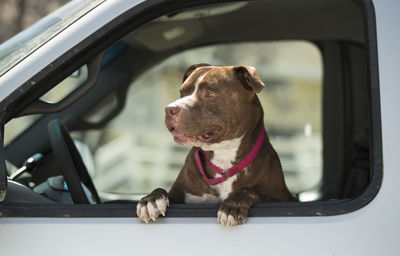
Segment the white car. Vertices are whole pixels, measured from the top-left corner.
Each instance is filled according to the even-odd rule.
[[[397,236],[400,229],[398,214],[400,200],[397,194],[400,177],[397,164],[400,141],[398,62],[400,58],[400,35],[398,31],[400,2],[393,0],[305,0],[232,1],[201,0],[189,1],[74,0],[0,46],[0,109],[1,113],[0,196],[0,255],[125,255],[129,254],[170,255],[246,255],[250,253],[264,255],[400,255],[400,247]],[[148,224],[141,223],[136,216],[136,202],[156,187],[170,188],[185,159],[188,149],[175,145],[163,123],[164,106],[176,99],[184,70],[190,65],[205,62],[218,65],[253,65],[268,86],[259,96],[264,108],[266,125],[270,138],[282,161],[286,183],[299,202],[255,204],[245,224],[233,227],[221,227],[217,222],[217,204],[177,204],[169,206],[166,216]]]

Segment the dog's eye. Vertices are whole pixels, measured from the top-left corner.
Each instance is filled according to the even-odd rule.
[[[211,91],[207,90],[205,96],[208,97],[214,97],[215,95],[215,93]]]

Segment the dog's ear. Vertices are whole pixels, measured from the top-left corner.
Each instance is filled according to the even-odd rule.
[[[250,66],[234,66],[233,69],[238,79],[239,79],[246,89],[255,91],[257,93],[261,92],[265,85],[261,80],[257,73],[255,68]]]
[[[191,65],[186,71],[184,75],[182,83],[183,82],[190,76],[190,75],[193,71],[200,67],[208,66],[212,66],[210,64],[202,63],[199,64]]]

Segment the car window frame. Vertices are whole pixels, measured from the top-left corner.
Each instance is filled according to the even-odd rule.
[[[350,199],[329,201],[283,203],[265,203],[257,204],[249,211],[249,216],[263,217],[272,216],[329,216],[342,214],[354,211],[363,207],[373,200],[379,191],[381,185],[383,172],[380,100],[375,12],[371,0],[349,0],[356,3],[363,13],[367,54],[368,77],[369,81],[371,106],[371,148],[370,157],[372,177],[368,186],[360,196]],[[216,1],[206,1],[172,2],[160,0],[141,3],[122,14],[58,58],[33,78],[39,84],[48,85],[48,80],[59,81],[128,33],[139,26],[169,12],[199,5],[215,3]],[[0,212],[2,216],[23,217],[136,217],[136,204],[67,205],[59,204],[33,204],[0,204]],[[217,205],[211,204],[178,204],[171,206],[167,213],[167,217],[215,217],[217,212]],[[0,103],[2,111],[2,125],[15,115],[22,109],[15,107],[16,101],[34,86],[27,81]],[[4,165],[4,152],[1,152],[0,165]],[[1,141],[4,130],[2,126],[1,133]]]

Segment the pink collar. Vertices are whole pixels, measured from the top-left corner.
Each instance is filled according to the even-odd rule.
[[[195,152],[195,159],[198,167],[204,179],[208,184],[212,185],[216,185],[221,183],[225,181],[230,177],[235,175],[249,165],[254,159],[257,155],[261,147],[264,140],[266,134],[265,129],[263,129],[256,142],[254,146],[247,156],[238,164],[232,167],[227,170],[223,170],[211,163],[211,162],[201,148],[198,148]],[[221,176],[217,178],[213,179],[209,179],[206,175],[203,168],[200,157],[200,152],[201,152],[207,163],[213,170]]]

